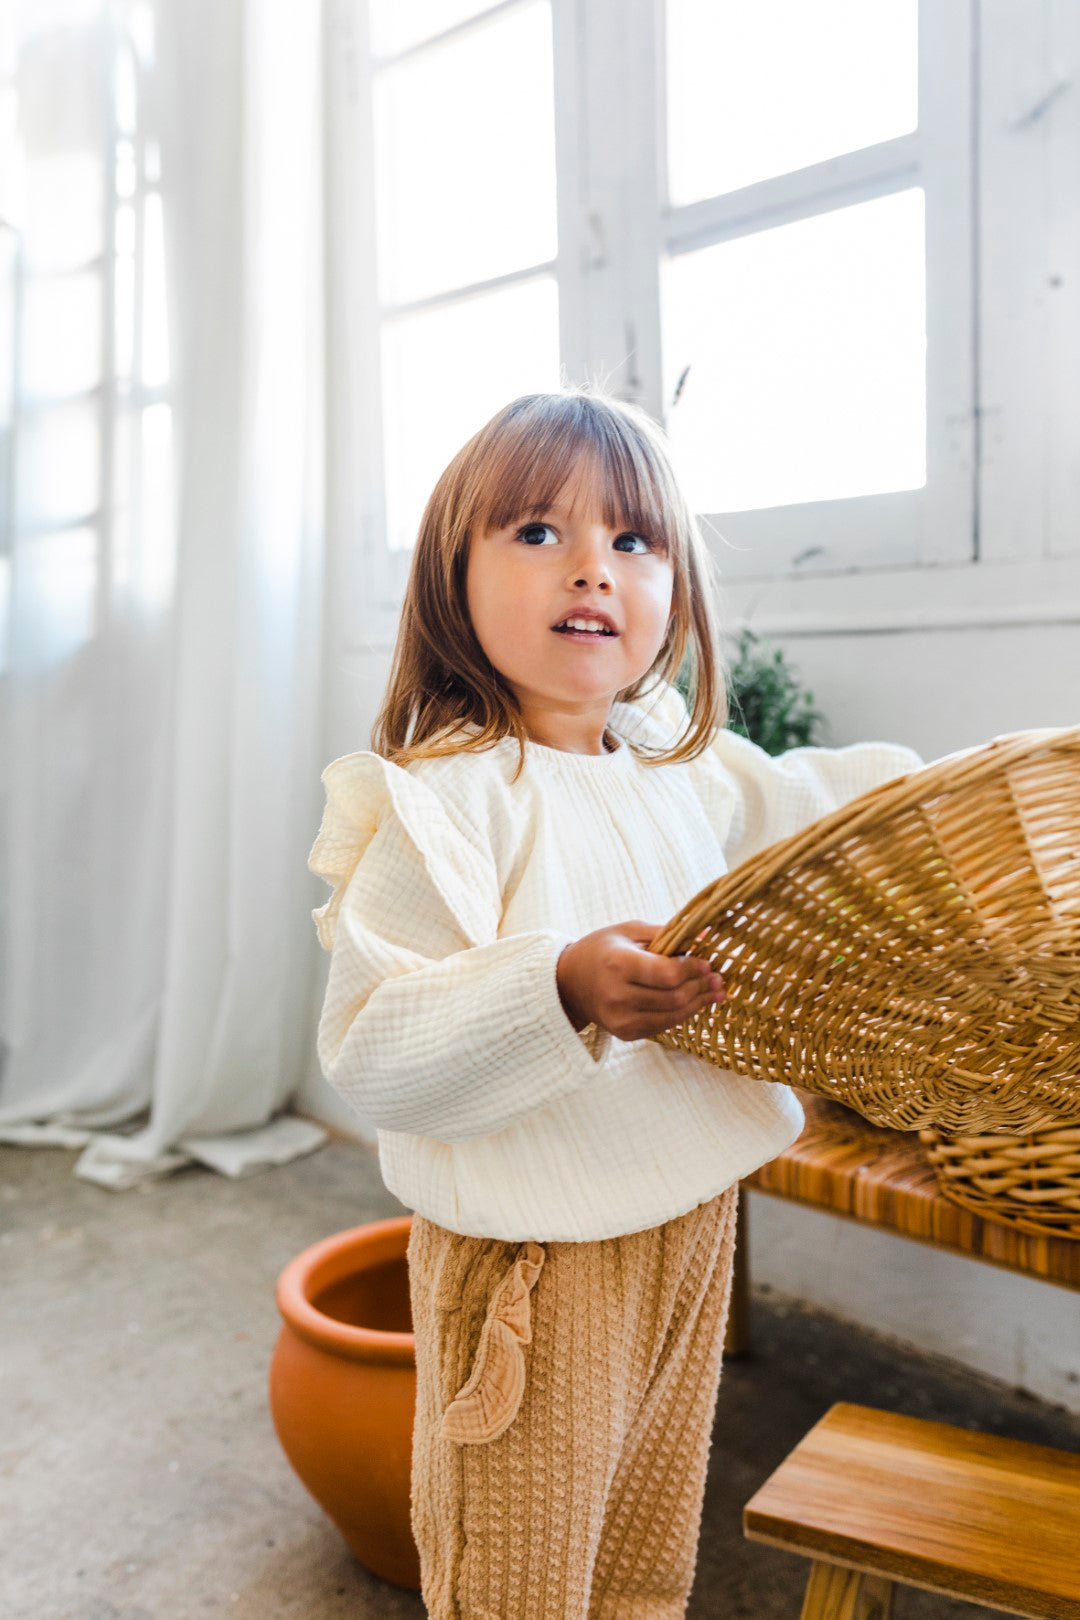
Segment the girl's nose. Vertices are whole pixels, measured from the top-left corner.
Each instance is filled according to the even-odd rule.
[[[575,560],[571,577],[575,585],[588,585],[594,583],[601,589],[610,590],[612,586],[612,577],[605,547],[610,543],[606,540],[596,544],[593,548],[579,552]]]

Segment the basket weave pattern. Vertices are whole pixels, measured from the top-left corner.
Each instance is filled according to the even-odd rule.
[[[949,1138],[930,1128],[918,1134],[934,1167],[941,1192],[976,1215],[1034,1234],[1080,1239],[1080,1127],[1065,1127],[1016,1137],[998,1134]]]
[[[799,1085],[852,1107],[877,1124],[905,1130],[933,1127],[953,1133],[1030,1132],[1080,1122],[1080,726],[1007,735],[885,783],[750,859],[696,895],[652,942],[654,952],[703,956],[726,978],[727,999],[653,1038],[747,1076]]]

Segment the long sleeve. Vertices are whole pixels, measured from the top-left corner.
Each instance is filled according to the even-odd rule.
[[[611,1046],[606,1032],[575,1031],[560,1003],[555,970],[559,954],[572,937],[547,927],[499,938],[501,903],[494,859],[480,841],[465,836],[431,787],[372,752],[335,760],[322,774],[328,802],[308,867],[334,886],[333,896],[313,915],[332,960],[316,1044],[327,1082],[382,1130],[421,1135],[448,1142],[494,1133],[574,1092],[596,1076]]]
[[[725,774],[735,786],[731,819],[722,842],[731,869],[769,845],[800,830],[877,785],[922,767],[921,757],[905,745],[883,742],[861,742],[837,748],[809,746],[796,748],[774,757],[742,735],[725,730],[718,734],[712,748]]]

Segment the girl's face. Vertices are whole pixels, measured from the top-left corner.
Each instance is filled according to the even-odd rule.
[[[525,513],[504,529],[476,534],[471,540],[466,573],[467,603],[475,633],[488,659],[516,692],[529,736],[542,744],[575,752],[599,753],[613,697],[647,672],[657,656],[671,618],[674,572],[663,542],[625,527],[608,527],[597,513],[600,506],[587,482],[570,480],[547,511]],[[558,630],[567,618],[590,610],[603,614],[612,632]]]

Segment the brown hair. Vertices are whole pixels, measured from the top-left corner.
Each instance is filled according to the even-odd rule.
[[[469,618],[465,584],[470,536],[503,528],[535,506],[548,507],[583,460],[602,490],[605,524],[624,523],[666,543],[673,565],[672,621],[652,667],[614,700],[633,703],[661,682],[673,680],[688,658],[690,724],[675,747],[660,751],[628,742],[638,757],[653,764],[689,760],[704,752],[728,715],[718,620],[718,581],[715,566],[672,468],[663,431],[643,410],[592,387],[569,386],[558,392],[523,395],[507,404],[459,450],[437,481],[422,515],[405,595],[387,690],[372,732],[372,749],[397,764],[459,751],[486,749],[508,734],[517,737],[520,753],[516,776],[524,766],[526,734],[515,692],[486,658]],[[454,734],[470,721],[480,730],[469,738]]]

